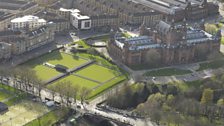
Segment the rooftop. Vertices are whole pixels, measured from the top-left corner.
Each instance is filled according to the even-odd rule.
[[[39,17],[31,15],[27,15],[25,16],[16,18],[10,21],[13,23],[18,22],[30,22],[34,21],[41,22],[46,22],[46,20],[42,19],[39,18]]]

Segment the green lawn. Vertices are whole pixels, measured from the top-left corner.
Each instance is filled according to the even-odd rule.
[[[102,65],[104,66],[96,65],[96,64],[88,66],[75,73],[73,73],[93,80],[90,80],[73,75],[66,76],[66,77],[59,80],[47,86],[49,89],[58,84],[58,82],[63,81],[70,81],[74,86],[85,87],[92,89],[97,86],[101,83],[105,82],[121,74],[120,70],[119,69],[116,65],[111,64],[110,62],[103,58],[99,56],[92,55],[84,53],[78,53],[73,55],[62,53],[58,51],[54,51],[50,53],[49,53],[38,58],[32,60],[22,65],[25,65],[32,68],[40,78],[46,81],[53,77],[57,76],[60,73],[53,69],[47,67],[42,64],[46,62],[47,62],[54,65],[59,64],[66,66],[69,68],[73,68],[81,65],[89,61],[84,59],[96,60],[97,63]],[[122,76],[114,79],[104,84],[93,91],[90,96],[91,97],[95,96],[100,93],[116,84],[121,81],[126,79],[126,76]],[[97,82],[94,81],[99,81]]]
[[[50,53],[49,53],[38,58],[32,60],[22,65],[30,67],[36,72],[37,76],[41,79],[45,81],[51,79],[51,78],[56,76],[60,73],[55,70],[56,69],[49,68],[43,65],[43,63],[47,62],[54,65],[60,64],[65,66],[69,68],[72,68],[77,67],[89,61],[83,59],[76,56],[74,56],[64,53],[62,53],[58,51],[54,51]]]
[[[59,72],[54,69],[49,68],[43,65],[35,65],[37,66],[33,66],[32,68],[36,73],[37,76],[41,79],[45,81],[46,81],[52,78],[53,77],[54,77],[60,74]]]
[[[0,91],[0,102],[1,102],[6,99],[11,97],[13,95],[9,95],[11,94],[5,92],[1,90]]]
[[[96,80],[102,82],[104,82],[110,79],[111,79],[117,75],[120,74],[119,72],[106,68],[105,67],[94,64],[95,65],[92,65],[88,67],[77,72],[76,74],[87,77],[88,78],[92,78],[90,79]]]
[[[127,79],[126,76],[122,75],[122,76],[117,77],[114,79],[104,84],[92,91],[88,98],[88,99],[92,99],[100,94],[106,90],[107,90],[120,83],[126,80]]]
[[[84,58],[97,60],[95,61],[98,62],[98,63],[104,65],[102,66],[113,67],[119,68],[117,66],[112,64],[107,60],[99,56],[89,54],[85,53],[79,53],[76,55]]]
[[[208,63],[202,63],[201,62],[200,67],[197,71],[199,71],[207,69],[216,69],[220,67],[224,66],[224,60],[214,60],[216,61],[212,61]]]
[[[32,66],[41,65],[45,62],[47,62],[54,65],[60,64],[65,66],[69,68],[73,68],[81,65],[82,64],[86,63],[88,61],[86,60],[85,60],[76,56],[75,56],[61,52],[57,51],[52,51],[54,52],[49,53],[38,58],[32,60],[25,64],[23,65],[28,65]]]
[[[66,111],[59,110],[55,110],[50,112],[49,112],[46,114],[26,124],[25,126],[50,126],[52,125],[65,116],[66,112]]]
[[[191,73],[191,71],[189,70],[182,70],[174,68],[166,68],[162,69],[151,71],[145,73],[144,75],[149,76],[165,76],[178,75],[182,75]]]
[[[74,43],[76,43],[80,46],[81,46],[85,49],[87,49],[91,47],[87,44],[86,44],[85,40],[80,40],[76,42]]]
[[[57,85],[59,81],[60,82],[64,81],[68,81],[72,82],[72,83],[74,86],[79,85],[79,87],[86,87],[90,89],[98,85],[98,83],[91,81],[78,77],[74,75],[70,75],[62,79],[60,79],[60,80],[49,85],[48,84],[48,88],[52,88],[50,87]]]

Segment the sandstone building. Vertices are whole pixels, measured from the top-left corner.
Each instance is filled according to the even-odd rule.
[[[191,27],[187,27],[185,22],[181,25],[174,25],[174,23],[168,23],[161,21],[157,24],[155,29],[147,29],[142,26],[141,30],[146,30],[141,32],[143,34],[138,37],[127,38],[123,37],[121,33],[112,34],[110,42],[108,44],[108,50],[111,56],[121,61],[129,66],[141,65],[145,64],[150,66],[161,65],[168,65],[189,63],[204,59],[203,56],[207,56],[213,53],[219,52],[220,46],[221,35],[220,31],[214,36],[211,35],[200,29],[196,29]]]

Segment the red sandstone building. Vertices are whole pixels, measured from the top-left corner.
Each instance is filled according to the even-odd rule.
[[[156,28],[152,30],[143,28],[142,26],[141,31],[142,36],[129,38],[122,37],[122,33],[117,33],[111,34],[111,39],[108,45],[108,50],[111,56],[121,61],[129,66],[142,65],[153,65],[151,66],[160,65],[164,65],[181,64],[193,62],[205,59],[208,55],[219,52],[220,46],[221,35],[220,31],[214,36],[213,36],[202,30],[198,28],[187,27],[185,22],[181,25],[174,25],[174,23],[169,24],[165,22],[161,21],[156,25]]]

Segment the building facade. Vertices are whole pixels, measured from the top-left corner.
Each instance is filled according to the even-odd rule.
[[[112,15],[117,16],[118,27],[121,25],[141,25],[144,20],[145,22],[145,24],[150,27],[156,24],[158,21],[163,19],[163,15],[160,13],[142,4],[139,4],[135,2],[128,0],[77,0],[75,4],[75,7],[79,9],[82,12],[89,15],[90,17],[93,16],[100,16],[101,15],[107,18],[104,20],[111,19],[109,15]],[[99,17],[99,21],[101,21],[101,20]],[[109,16],[104,16],[104,15],[108,15]]]
[[[7,59],[11,57],[11,44],[3,42],[0,42],[0,59]]]
[[[168,23],[161,21],[157,24],[155,29],[150,29],[140,28],[146,30],[141,32],[142,36],[130,38],[125,38],[119,33],[114,34],[116,35],[111,35],[111,39],[108,45],[108,50],[111,56],[130,66],[141,65],[145,64],[153,67],[156,65],[168,65],[189,63],[194,62],[200,60],[204,60],[206,57],[203,58],[203,56],[207,56],[211,54],[219,52],[220,46],[221,35],[220,31],[214,36],[211,35],[200,29],[195,29],[191,27],[187,27],[185,22],[181,25],[174,25],[174,23]]]
[[[11,54],[14,55],[18,55],[23,53],[34,49],[47,44],[53,42],[54,38],[54,30],[51,26],[46,25],[30,31],[26,31],[22,30],[23,31],[18,30],[16,31],[10,30],[0,31],[0,41],[2,41],[6,43],[11,44]]]

